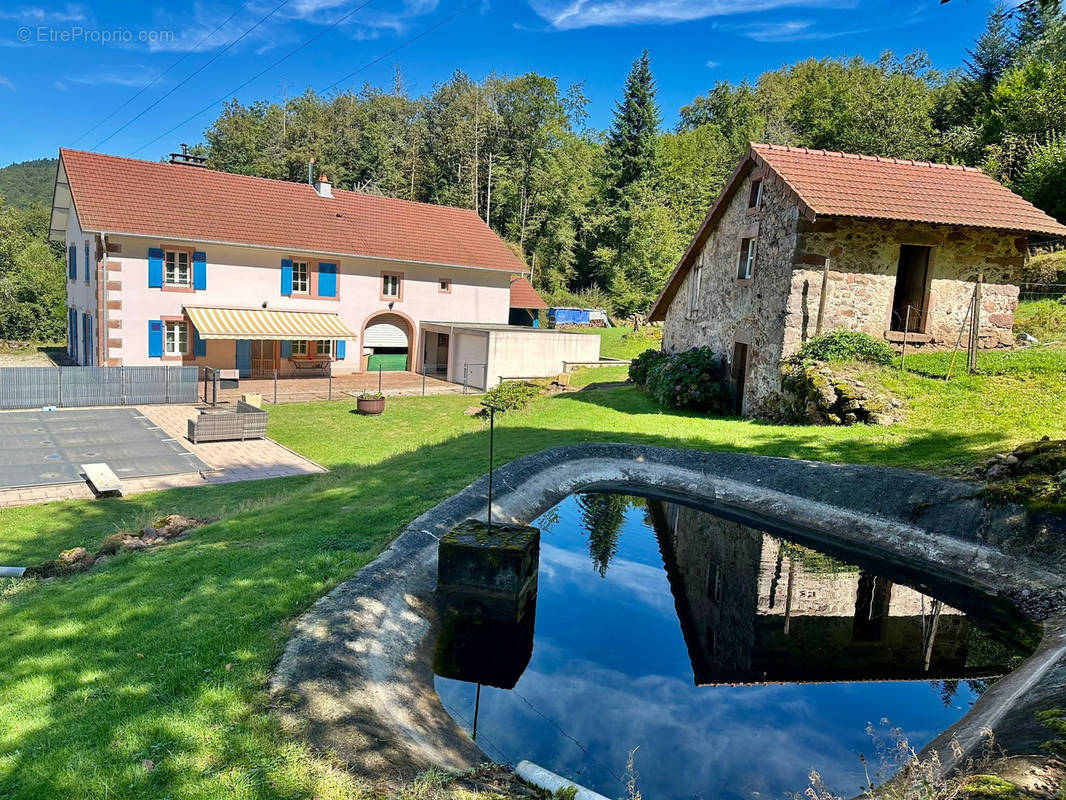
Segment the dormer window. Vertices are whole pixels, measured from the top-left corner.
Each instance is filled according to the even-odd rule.
[[[758,209],[761,203],[762,179],[753,180],[751,184],[748,203],[748,209]]]

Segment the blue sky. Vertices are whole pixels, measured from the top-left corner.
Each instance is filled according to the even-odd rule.
[[[511,74],[534,71],[557,77],[563,86],[584,80],[592,127],[606,127],[631,60],[645,47],[650,51],[665,124],[673,125],[679,108],[721,78],[736,81],[808,56],[861,55],[872,59],[887,48],[899,53],[925,49],[938,69],[956,67],[983,26],[990,0],[844,0],[369,0],[229,0],[219,3],[185,2],[5,3],[0,10],[0,164],[54,155],[61,145],[154,159],[185,142],[196,143],[217,113],[216,99],[232,95],[245,102],[338,85],[390,84],[396,67],[403,71],[411,93],[423,93],[458,68],[477,78],[493,71]],[[316,35],[315,41],[233,94],[233,90]],[[211,108],[189,121],[184,121],[209,104]]]

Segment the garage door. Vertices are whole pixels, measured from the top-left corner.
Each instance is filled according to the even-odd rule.
[[[364,347],[369,349],[378,348],[404,348],[408,347],[407,323],[397,315],[386,314],[375,318],[366,329],[364,335]]]

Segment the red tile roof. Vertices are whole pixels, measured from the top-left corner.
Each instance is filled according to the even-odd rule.
[[[1065,236],[1066,228],[1055,220],[978,169],[966,167],[754,143],[751,148],[756,160],[777,174],[803,203],[810,214],[909,221],[988,228]]]
[[[510,308],[548,308],[547,304],[543,300],[529,281],[524,276],[513,276],[510,285]]]
[[[253,245],[291,251],[358,256],[519,272],[526,267],[474,211],[387,198],[334,189],[332,198],[319,197],[311,185],[218,172],[197,167],[123,158],[61,148],[60,155],[81,227],[86,230],[154,236],[161,238]]]
[[[739,181],[752,166],[764,168],[768,178],[776,178],[798,203],[802,214],[812,221],[819,216],[865,218],[987,228],[1013,233],[1042,233],[1066,238],[1066,227],[979,170],[972,168],[784,146],[753,143],[726,183],[649,313],[649,320],[662,321],[690,267],[718,221]]]

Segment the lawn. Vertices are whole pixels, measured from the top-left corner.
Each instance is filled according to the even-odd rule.
[[[271,409],[270,435],[332,469],[331,474],[162,492],[120,500],[80,501],[0,511],[0,564],[32,564],[73,546],[95,547],[107,535],[172,512],[221,520],[160,550],[124,555],[86,574],[0,593],[0,798],[359,798],[376,796],[363,781],[303,747],[296,736],[277,728],[263,688],[288,635],[288,624],[320,596],[374,558],[408,521],[479,476],[486,468],[487,423],[463,414],[472,397],[392,398],[383,418],[356,417],[349,402],[294,404]],[[943,380],[886,369],[872,372],[906,399],[908,423],[888,428],[822,428],[774,426],[739,420],[664,413],[631,386],[539,398],[527,409],[498,416],[497,455],[499,462],[555,445],[586,441],[623,441],[953,471],[1042,434],[1066,438],[1066,396],[1061,373],[1033,371]]]
[[[631,327],[595,328],[575,328],[567,331],[593,335],[598,335],[601,339],[601,356],[607,358],[631,360],[649,348],[660,348],[662,336],[662,328],[654,326],[645,326],[635,333]]]

